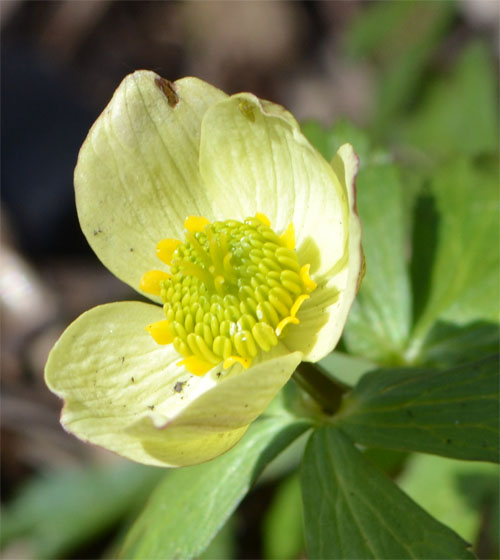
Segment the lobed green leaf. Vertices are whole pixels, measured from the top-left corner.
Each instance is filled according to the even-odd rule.
[[[384,475],[370,464],[347,436],[333,426],[319,428],[312,436],[306,449],[301,474],[305,524],[306,543],[309,559],[404,559],[408,558],[429,559],[469,559],[475,557],[468,549],[468,544],[452,531],[427,514]]]
[[[411,295],[405,251],[408,227],[403,205],[402,186],[399,179],[397,167],[393,165],[377,165],[362,169],[357,179],[357,204],[363,227],[363,248],[366,260],[366,275],[362,283],[360,291],[351,311],[344,335],[344,341],[350,353],[384,363],[400,363],[410,334],[412,317]]]
[[[498,356],[492,356],[477,362],[443,371],[406,369],[379,370],[365,375],[346,400],[345,405],[336,422],[350,437],[363,445],[410,451],[417,451],[468,460],[499,462],[499,423],[500,413],[498,372],[499,368]]]
[[[423,150],[434,160],[455,155],[476,156],[483,153],[496,153],[498,149],[498,96],[495,66],[489,49],[484,43],[476,42],[467,45],[460,54],[451,72],[432,84],[419,107],[401,126],[401,134],[402,140]]]
[[[433,226],[437,243],[427,248],[434,255],[431,277],[426,279],[430,286],[430,292],[425,308],[417,323],[414,333],[414,344],[419,343],[433,324],[439,319],[462,325],[479,320],[498,322],[500,304],[499,299],[499,255],[492,245],[499,235],[498,211],[499,207],[498,176],[495,171],[481,168],[467,160],[459,159],[441,168],[435,175],[431,183],[431,191],[434,197],[438,221]]]

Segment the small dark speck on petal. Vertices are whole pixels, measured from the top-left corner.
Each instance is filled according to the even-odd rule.
[[[178,382],[180,381],[176,382],[173,389],[174,389],[174,392],[181,393],[186,382]]]
[[[135,381],[135,379],[136,378],[132,377],[130,379],[133,384]]]
[[[163,92],[167,99],[168,103],[170,107],[175,107],[179,101],[179,97],[177,93],[174,88],[174,84],[165,78],[157,77],[155,81],[156,86]]]
[[[132,252],[134,251],[134,248],[130,248],[129,251]]]
[[[153,405],[148,405],[148,407],[150,410],[154,410],[155,406]]]

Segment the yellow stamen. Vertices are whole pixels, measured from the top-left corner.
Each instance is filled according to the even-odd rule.
[[[294,227],[291,221],[287,228],[281,235],[279,238],[283,246],[291,250],[295,250],[295,232]]]
[[[310,265],[300,266],[295,249],[295,232],[292,222],[280,237],[271,228],[269,219],[262,212],[243,221],[229,220],[210,223],[205,217],[189,216],[185,222],[185,242],[167,238],[157,244],[157,256],[170,267],[171,275],[161,271],[148,271],[143,278],[140,286],[144,291],[162,296],[166,321],[150,324],[147,330],[158,344],[172,344],[182,358],[179,363],[194,375],[201,376],[217,366],[228,369],[237,363],[248,369],[260,352],[269,352],[285,335],[288,324],[299,324],[298,312],[316,286],[309,273]]]
[[[310,296],[306,294],[301,294],[303,295],[298,296],[292,307],[291,306],[290,315],[291,317],[295,317],[301,306]]]
[[[191,233],[195,233],[202,232],[206,226],[210,223],[208,219],[204,217],[194,216],[189,216],[185,219],[184,226],[187,231]]]
[[[250,367],[252,360],[251,358],[244,358],[237,356],[233,355],[225,359],[223,363],[223,368],[227,369],[236,363],[240,363],[246,370]]]
[[[224,277],[221,275],[219,275],[215,277],[214,282],[216,290],[219,295],[224,295],[224,288],[223,288],[225,281]]]
[[[270,227],[271,223],[270,221],[265,214],[259,212],[255,214],[255,218],[257,218],[260,222],[268,227]]]
[[[297,317],[288,316],[281,320],[277,326],[275,330],[275,331],[278,337],[279,336],[283,333],[283,331],[288,324],[299,324],[299,319],[295,318]]]
[[[307,292],[311,292],[316,289],[317,285],[311,278],[309,274],[310,266],[310,264],[304,264],[300,269],[300,277],[305,288]]]
[[[179,366],[183,366],[191,373],[197,376],[202,376],[212,369],[215,365],[203,359],[196,355],[192,355],[176,363]]]
[[[150,334],[157,344],[164,345],[173,343],[174,338],[173,334],[170,328],[169,320],[163,320],[151,324],[146,327],[146,331]]]
[[[164,239],[159,241],[156,247],[156,251],[157,257],[165,263],[165,264],[170,266],[172,263],[172,257],[174,253],[178,246],[182,244],[182,242],[176,239]]]
[[[159,296],[161,295],[161,287],[162,282],[170,278],[172,276],[164,271],[154,270],[150,270],[145,273],[142,278],[140,282],[140,289],[145,292],[152,295]]]

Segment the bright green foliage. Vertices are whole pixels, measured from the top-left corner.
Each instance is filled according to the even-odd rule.
[[[13,540],[21,538],[32,551],[35,558],[51,560],[67,555],[91,538],[100,536],[142,505],[161,477],[162,471],[130,463],[120,464],[114,466],[61,471],[43,475],[27,485],[11,504],[3,510],[1,527],[1,546],[6,546]]]
[[[493,529],[492,536],[496,534],[495,517],[498,521],[499,489],[498,481],[500,473],[498,465],[483,463],[460,461],[427,455],[416,454],[409,459],[402,475],[398,480],[399,486],[415,500],[420,506],[454,530],[463,538],[473,543],[479,533],[483,521],[480,509],[489,510],[489,520]]]
[[[233,515],[216,535],[205,550],[198,556],[198,560],[232,560],[235,558],[237,519]]]
[[[405,242],[407,235],[402,196],[402,186],[395,165],[376,165],[367,167],[360,171],[357,181],[357,201],[358,209],[363,221],[363,245],[367,266],[367,271],[358,297],[353,307],[345,334],[345,344],[352,354],[365,356],[370,359],[392,363],[400,362],[409,338],[412,318],[410,285],[406,263]]]
[[[404,494],[387,478],[370,464],[342,432],[331,426],[318,429],[312,436],[305,452],[301,475],[304,506],[305,532],[309,558],[322,560],[338,558],[360,559],[403,558],[434,559],[465,559],[474,558],[467,546],[457,535],[426,513]]]
[[[272,503],[263,522],[263,539],[264,557],[269,560],[290,560],[299,557],[304,547],[302,504],[301,492],[299,479],[295,474],[283,481],[277,490]]]
[[[497,79],[493,70],[494,63],[491,54],[485,44],[480,42],[471,44],[464,48],[454,68],[430,88],[418,111],[414,112],[401,128],[401,135],[403,140],[425,151],[428,157],[435,159],[462,154],[469,156],[475,156],[485,153],[496,153],[498,149],[498,88]]]
[[[414,174],[414,169],[382,163],[371,156],[371,162],[361,167],[357,180],[357,206],[363,222],[363,245],[366,261],[366,274],[344,333],[344,341],[349,352],[388,365],[417,364],[450,365],[476,359],[489,353],[496,352],[499,346],[498,320],[500,315],[499,250],[494,250],[499,238],[499,209],[498,162],[490,157],[479,163],[462,157],[436,168],[419,169],[419,176]],[[322,146],[332,138],[332,150],[335,145],[336,132],[316,127],[314,133]]]
[[[432,344],[432,335],[427,333],[438,320],[441,324],[469,327],[476,322],[489,323],[492,338],[498,331],[494,324],[498,321],[500,305],[499,280],[500,269],[499,252],[492,249],[499,238],[499,197],[498,180],[491,171],[479,167],[464,159],[459,159],[439,169],[431,180],[430,188],[437,220],[428,224],[430,230],[434,228],[436,241],[426,249],[432,253],[433,260],[430,278],[417,278],[430,287],[424,311],[417,321],[409,354],[411,360],[419,352],[425,357],[425,349],[419,349],[422,344]],[[457,347],[456,341],[451,339],[448,346],[441,344],[440,353],[459,351],[464,359],[468,357],[463,346]],[[479,333],[479,344],[484,343],[484,337]],[[499,347],[492,344],[491,352]]]
[[[407,107],[418,93],[418,85],[428,65],[435,48],[442,38],[456,9],[454,2],[421,2],[415,1],[395,2],[385,1],[372,4],[367,12],[362,12],[360,18],[354,21],[345,38],[347,52],[354,58],[370,57],[377,69],[378,80],[377,97],[373,124],[377,132],[383,132],[397,115]]]
[[[431,453],[456,458],[497,462],[500,460],[498,431],[499,407],[498,375],[499,367],[498,357],[494,356],[475,363],[444,371],[436,370],[425,371],[408,369],[381,370],[365,375],[346,400],[336,423],[357,442],[370,446]]]

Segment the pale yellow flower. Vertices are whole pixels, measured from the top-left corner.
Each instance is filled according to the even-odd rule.
[[[65,331],[51,352],[46,368],[46,384],[65,401],[61,422],[74,435],[142,463],[167,466],[187,465],[211,459],[232,447],[287,381],[301,360],[317,361],[333,350],[340,336],[358,287],[362,263],[359,220],[355,211],[354,180],[358,160],[350,145],[343,145],[330,164],[307,142],[293,116],[281,107],[246,93],[229,96],[197,78],[184,78],[172,84],[149,71],[138,71],[126,78],[92,128],[80,152],[75,178],[77,208],[82,229],[98,257],[116,276],[156,303],[123,302],[100,306],[82,315]]]

